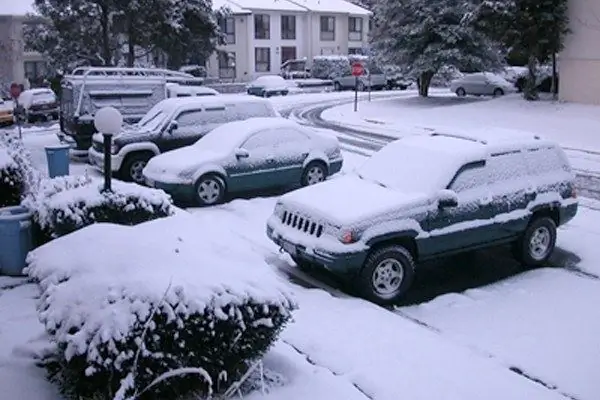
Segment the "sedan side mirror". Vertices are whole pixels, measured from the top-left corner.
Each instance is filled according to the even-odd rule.
[[[171,121],[168,128],[168,133],[172,133],[176,130],[178,129],[178,125],[177,121],[173,120],[175,121]]]
[[[438,192],[437,199],[439,208],[452,208],[458,206],[458,196],[454,191],[450,190],[443,190]]]
[[[235,155],[237,159],[239,159],[248,158],[250,154],[249,153],[248,151],[242,148],[237,148],[235,151]]]

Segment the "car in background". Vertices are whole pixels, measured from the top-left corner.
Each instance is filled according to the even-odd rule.
[[[507,81],[507,80],[496,74],[485,72],[480,73],[474,73],[466,74],[460,78],[451,81],[450,86],[450,91],[456,93],[457,96],[462,97],[467,95],[486,96],[501,96],[510,93],[516,92],[514,85]]]
[[[60,111],[60,107],[58,99],[54,91],[48,88],[36,88],[26,90],[21,93],[18,99],[18,103],[23,111],[25,120],[30,123],[34,123],[38,121],[58,120]]]
[[[204,86],[188,86],[180,85],[176,83],[167,83],[168,97],[181,97],[204,96],[213,96],[220,95],[220,93],[214,89]]]
[[[247,94],[263,97],[270,97],[276,95],[286,96],[289,92],[289,85],[283,77],[276,75],[265,75],[257,78],[249,84],[247,86]]]
[[[142,172],[148,161],[156,155],[193,144],[213,129],[221,125],[232,121],[243,120],[254,117],[276,117],[281,115],[273,108],[272,103],[265,99],[235,95],[222,95],[218,96],[178,97],[163,100],[154,106],[138,123],[129,126],[120,134],[113,137],[111,152],[111,170],[123,180],[144,184]],[[89,161],[96,169],[103,170],[103,135],[95,134],[92,139],[92,146],[88,151]]]
[[[311,73],[309,68],[307,66],[307,59],[292,59],[284,62],[280,67],[280,75],[285,79],[307,79],[311,77]]]
[[[321,267],[349,280],[363,297],[379,304],[391,304],[401,299],[410,287],[419,262],[498,245],[510,244],[515,257],[527,268],[545,264],[555,248],[558,226],[562,226],[575,216],[578,208],[573,171],[563,150],[556,144],[528,133],[485,128],[476,132],[443,132],[405,137],[389,144],[370,158],[355,171],[314,186],[300,189],[281,196],[267,224],[266,234],[302,268]]]
[[[14,123],[14,102],[10,99],[0,99],[0,127],[9,126]]]
[[[325,135],[288,119],[278,118],[255,118],[228,123],[214,129],[191,146],[160,155],[150,160],[143,172],[147,185],[164,190],[176,198],[191,200],[203,207],[221,202],[227,194],[301,185],[306,186],[318,184],[342,169],[343,160],[339,143],[335,136]]]

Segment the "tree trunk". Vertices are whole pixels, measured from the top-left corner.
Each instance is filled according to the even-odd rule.
[[[558,95],[558,86],[557,65],[556,54],[555,51],[552,55],[552,88],[551,90],[553,94],[553,99],[557,101]]]
[[[133,25],[133,21],[130,17],[127,22],[128,39],[127,40],[128,44],[127,67],[134,67],[135,61],[135,40],[136,42],[135,34],[135,30]]]
[[[422,72],[418,79],[418,88],[419,96],[424,97],[428,97],[428,92],[434,73],[431,71],[424,71],[426,72]]]
[[[102,50],[103,64],[110,67],[112,59],[112,54],[110,42],[110,31],[109,10],[105,6],[101,6],[101,13],[100,18],[102,33]]]
[[[538,94],[536,82],[536,67],[537,61],[536,56],[530,55],[528,59],[528,74],[527,81],[523,92],[525,100],[533,101],[538,99]]]

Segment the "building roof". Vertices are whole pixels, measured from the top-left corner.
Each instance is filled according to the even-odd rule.
[[[308,9],[295,3],[287,0],[226,0],[235,4],[244,9],[249,10],[260,10],[283,11],[302,12],[306,12]]]
[[[344,0],[288,0],[303,7],[304,7],[310,11],[320,13],[338,13],[358,15],[370,15],[371,11]]]
[[[30,13],[35,13],[33,1],[27,0],[0,0],[0,15],[24,16]]]
[[[232,1],[226,0],[213,0],[212,3],[213,10],[227,9],[232,14],[250,14],[252,11],[245,9],[241,7],[237,4]]]

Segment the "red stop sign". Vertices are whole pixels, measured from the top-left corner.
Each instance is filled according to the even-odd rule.
[[[364,69],[362,64],[358,62],[352,64],[352,75],[355,76],[360,76],[364,74]]]
[[[20,95],[21,94],[21,90],[20,85],[19,85],[16,83],[12,83],[10,87],[10,94],[13,99],[17,99]]]

